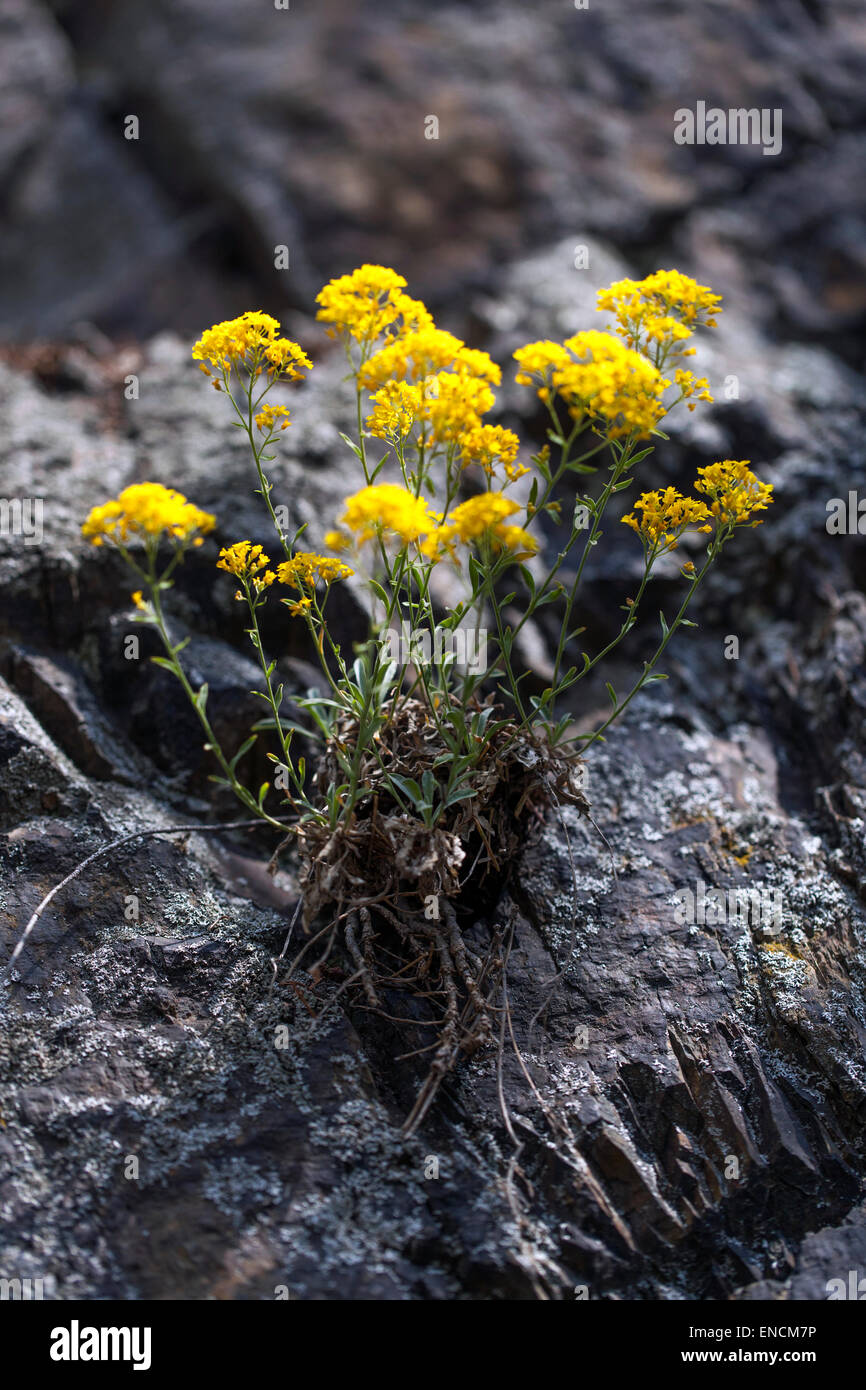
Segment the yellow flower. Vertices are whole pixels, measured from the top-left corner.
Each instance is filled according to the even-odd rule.
[[[490,479],[494,477],[497,467],[501,465],[508,481],[512,482],[530,471],[524,465],[516,465],[515,461],[519,446],[519,440],[516,434],[500,426],[482,425],[472,429],[460,439],[462,464],[464,468],[477,463]]]
[[[446,444],[457,441],[463,436],[481,425],[481,416],[493,407],[495,399],[491,388],[481,379],[443,371],[428,379],[425,413],[428,427],[425,433],[425,443]]]
[[[265,347],[264,356],[267,362],[269,374],[275,377],[281,376],[291,381],[301,379],[303,369],[312,369],[312,363],[297,343],[285,338],[277,338]]]
[[[164,534],[183,543],[202,544],[203,536],[216,526],[216,517],[198,509],[176,490],[154,483],[141,483],[128,486],[114,499],[93,508],[81,529],[83,536],[97,546],[107,539],[123,544],[129,541],[159,537]]]
[[[722,526],[734,526],[748,523],[754,512],[765,510],[772,503],[773,486],[760,482],[749,466],[749,461],[723,460],[698,469],[698,479],[694,485],[696,490],[710,498],[710,511]],[[763,517],[750,522],[753,527],[762,524]]]
[[[301,379],[302,369],[310,369],[313,365],[298,344],[278,336],[280,325],[272,316],[256,311],[250,311],[234,319],[222,322],[205,331],[193,347],[192,355],[206,374],[211,375],[211,368],[220,374],[233,368],[244,369],[256,376],[264,370],[275,379],[281,375],[288,380]]]
[[[420,544],[421,553],[435,564],[447,555],[456,561],[456,547],[459,537],[454,527],[449,522],[435,526],[423,539]]]
[[[281,431],[287,429],[290,423],[289,417],[291,412],[285,407],[266,404],[255,417],[255,422],[260,432],[268,434],[273,430],[277,420],[284,421],[280,426]]]
[[[416,497],[404,487],[393,484],[378,484],[366,487],[346,499],[346,509],[342,521],[357,537],[360,543],[370,539],[378,533],[390,532],[397,535],[405,544],[415,540],[435,527],[436,519],[428,510],[426,500]]]
[[[681,399],[689,400],[688,409],[692,412],[696,407],[696,399],[712,403],[714,399],[709,390],[709,381],[705,378],[696,378],[691,371],[676,369],[675,374],[675,381],[681,392]]]
[[[609,439],[632,434],[637,438],[647,437],[666,411],[661,396],[669,383],[647,359],[627,348],[613,335],[589,330],[576,334],[561,345],[545,341],[528,345],[514,353],[520,367],[516,380],[522,384],[536,384],[539,397],[546,402],[557,392],[575,420],[585,416],[597,423]]]
[[[692,355],[694,350],[680,347],[698,325],[714,326],[722,297],[677,270],[660,270],[639,281],[624,278],[598,293],[598,308],[615,314],[618,330],[629,348],[647,353],[659,366],[670,358]]]
[[[306,597],[296,601],[285,601],[291,615],[296,616],[302,615],[311,609],[312,601],[310,597]]]
[[[525,529],[513,524],[500,524],[494,527],[492,535],[495,550],[506,549],[510,551],[514,559],[519,560],[529,558],[537,552],[537,541]]]
[[[308,552],[297,552],[291,559],[279,565],[277,569],[277,577],[282,583],[295,588],[303,592],[305,587],[312,588],[320,579],[327,585],[350,576],[354,573],[352,569],[337,559]]]
[[[500,492],[486,492],[477,495],[458,505],[451,514],[450,519],[461,539],[465,541],[476,539],[519,510],[517,503],[506,497]]]
[[[315,298],[320,307],[316,318],[330,326],[327,333],[333,337],[345,332],[359,342],[371,342],[387,329],[395,329],[399,322],[406,331],[432,324],[432,317],[423,304],[404,294],[405,278],[389,268],[366,264],[351,273],[332,279]]]
[[[132,601],[137,608],[142,611],[147,611],[147,603],[144,601],[142,591],[138,590],[132,593],[131,597]]]
[[[441,371],[448,370],[459,376],[473,377],[498,386],[501,381],[501,370],[485,352],[466,348],[461,339],[436,327],[430,326],[400,336],[374,354],[360,370],[359,381],[362,386],[371,391],[392,380],[421,382]]]
[[[675,548],[684,530],[701,522],[706,522],[710,514],[705,504],[694,499],[685,497],[673,486],[663,490],[658,490],[645,493],[634,502],[635,510],[642,513],[640,520],[632,513],[622,518],[623,523],[629,526],[640,536],[646,550],[663,552]],[[697,526],[700,531],[709,532],[712,528],[708,525]]]
[[[518,384],[538,386],[538,397],[546,403],[552,395],[550,385],[552,372],[570,366],[572,360],[567,350],[563,345],[547,340],[541,340],[527,345],[515,351],[513,355],[520,368],[515,379]]]
[[[507,519],[519,510],[517,504],[499,492],[487,492],[475,496],[460,504],[454,509],[447,521],[428,536],[421,548],[423,553],[436,562],[448,553],[456,559],[455,546],[458,539],[466,544],[483,539],[489,542],[494,552],[509,550],[515,559],[525,558],[535,553],[537,548],[535,540],[521,527],[508,523]]]
[[[277,577],[269,568],[270,558],[264,553],[261,545],[253,545],[248,541],[242,541],[221,549],[217,563],[217,567],[241,579],[246,579],[258,593],[271,586]]]
[[[375,437],[393,441],[401,441],[409,435],[416,420],[422,417],[424,404],[422,391],[419,386],[403,381],[389,381],[370,397],[375,410],[366,419],[366,427],[369,433]]]
[[[350,547],[351,543],[350,539],[338,530],[331,530],[325,533],[324,540],[324,544],[333,550],[340,552],[344,551]]]

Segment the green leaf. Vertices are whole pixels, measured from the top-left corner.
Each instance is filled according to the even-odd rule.
[[[208,699],[209,687],[206,682],[198,690],[194,698],[194,704],[196,708],[200,713],[204,713]]]
[[[350,438],[344,432],[339,432],[341,438],[348,446],[360,461],[363,461],[363,453],[360,447]]]
[[[153,663],[168,670],[173,671],[176,669],[174,665],[169,659],[159,656],[154,656],[150,658]]]
[[[669,628],[663,613],[660,610],[659,615],[662,632],[664,638],[667,638],[669,634]]]
[[[466,788],[457,788],[452,791],[448,797],[446,802],[446,806],[450,806],[460,801],[473,797],[475,794],[474,788],[468,787]]]
[[[614,708],[616,708],[618,703],[618,699],[614,688],[610,682],[606,682],[606,689],[610,699]]]
[[[233,773],[242,757],[250,750],[257,740],[257,736],[253,734],[245,740],[241,746],[231,759],[229,763],[229,767]]]
[[[536,607],[541,607],[551,603],[555,602],[563,596],[564,590],[562,584],[555,584],[549,591],[536,600]]]

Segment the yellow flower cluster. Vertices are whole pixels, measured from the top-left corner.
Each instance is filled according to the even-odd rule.
[[[431,325],[418,331],[400,335],[373,355],[360,369],[359,378],[361,386],[371,391],[392,380],[404,380],[420,382],[439,372],[450,371],[462,376],[474,377],[494,385],[501,384],[501,370],[485,352],[467,348],[461,340],[450,333],[433,327],[431,319]]]
[[[632,434],[637,439],[647,437],[665,413],[662,395],[669,383],[652,363],[639,353],[625,346],[611,334],[590,330],[576,334],[561,344],[545,341],[529,344],[514,353],[520,368],[516,380],[522,384],[537,384],[539,398],[547,403],[554,393],[559,394],[574,419],[586,417],[603,426],[604,432],[610,439]]]
[[[760,482],[750,467],[748,460],[723,460],[697,470],[699,477],[695,484],[695,489],[710,499],[709,507],[712,514],[722,526],[750,523],[752,527],[762,524],[763,517],[751,520],[753,513],[765,510],[773,500],[773,486]]]
[[[429,512],[426,500],[417,497],[404,487],[394,484],[377,484],[365,487],[345,500],[345,512],[341,521],[356,537],[359,544],[371,539],[378,534],[390,533],[396,535],[405,543],[415,541],[434,527],[439,518]]]
[[[216,518],[194,506],[180,492],[156,483],[132,484],[121,491],[118,497],[93,508],[82,528],[82,535],[97,547],[106,539],[122,543],[166,535],[173,539],[198,545],[202,544],[204,536],[216,526]]]
[[[629,526],[641,537],[646,549],[664,551],[675,549],[684,531],[690,526],[698,526],[698,531],[709,532],[713,529],[710,525],[697,525],[709,519],[710,513],[705,504],[694,499],[685,497],[674,486],[645,493],[634,502],[635,510],[642,512],[639,520],[633,513],[622,518],[623,523]]]
[[[548,340],[542,340],[525,345],[512,354],[520,367],[515,377],[517,383],[530,386],[538,385],[538,397],[547,403],[552,394],[551,383],[553,371],[564,369],[571,365],[572,358],[564,345]]]
[[[290,411],[286,407],[266,404],[255,416],[255,423],[261,433],[270,434],[274,429],[278,421],[282,421],[279,427],[282,430],[288,429],[290,422]]]
[[[515,462],[519,446],[519,439],[515,433],[500,426],[480,425],[467,432],[460,440],[462,461],[464,468],[476,464],[482,468],[489,479],[494,477],[497,467],[501,467],[509,483],[530,472],[528,468]]]
[[[681,392],[680,399],[688,400],[688,411],[694,411],[698,400],[712,403],[714,399],[709,390],[709,381],[705,378],[696,378],[692,372],[681,369],[675,369],[675,381]]]
[[[246,370],[256,377],[264,372],[275,379],[281,377],[289,381],[301,379],[304,369],[311,369],[312,363],[297,343],[279,336],[280,324],[272,316],[256,311],[249,311],[237,318],[220,323],[205,331],[192,349],[193,359],[199,362],[201,370],[210,376],[219,375],[234,368]]]
[[[327,330],[332,338],[344,333],[361,343],[368,344],[387,330],[408,332],[432,325],[432,317],[421,301],[413,300],[403,292],[407,283],[404,277],[385,267],[366,264],[351,273],[333,279],[317,294],[316,301],[320,306],[316,318],[330,326]]]
[[[685,497],[672,487],[643,494],[635,503],[635,510],[641,512],[640,520],[632,513],[622,518],[623,522],[638,533],[647,549],[671,550],[676,546],[684,530],[693,525],[701,532],[708,533],[714,530],[710,520],[714,517],[719,528],[748,524],[755,526],[761,524],[762,518],[752,519],[753,513],[765,510],[772,501],[773,485],[761,483],[749,466],[749,461],[724,460],[698,469],[698,478],[694,484],[695,490],[710,499],[708,503]]]
[[[425,442],[432,444],[449,444],[459,442],[463,436],[475,430],[481,424],[481,416],[493,407],[495,398],[489,385],[483,379],[447,372],[441,372],[428,379],[428,394],[425,400]]]
[[[367,431],[375,437],[394,442],[403,441],[411,432],[415,421],[423,418],[424,402],[422,387],[399,379],[387,382],[370,397],[374,408],[366,420]]]
[[[491,528],[498,525],[519,510],[515,502],[501,493],[487,492],[475,496],[458,505],[451,514],[451,521],[461,539],[466,541],[478,538]]]
[[[628,346],[640,350],[649,350],[654,343],[664,353],[688,338],[697,325],[714,326],[722,297],[677,270],[660,270],[639,281],[623,279],[600,291],[597,300],[598,308],[615,314],[617,325]]]
[[[217,563],[217,568],[225,571],[240,579],[246,579],[254,588],[256,593],[260,593],[274,583],[277,576],[269,567],[271,559],[264,553],[262,545],[254,545],[249,541],[241,541],[221,549]],[[242,599],[242,594],[238,591],[235,598]]]
[[[457,506],[444,525],[438,526],[423,542],[422,551],[429,559],[438,560],[445,554],[455,555],[455,544],[458,539],[465,543],[482,540],[487,540],[495,551],[508,550],[516,560],[534,554],[537,548],[535,540],[522,527],[507,523],[507,518],[519,510],[517,504],[499,492],[486,492],[473,497]]]
[[[277,577],[282,583],[302,591],[306,588],[313,588],[317,582],[322,581],[327,585],[351,576],[354,572],[351,568],[335,558],[307,552],[298,552],[291,559],[279,565],[277,571]]]

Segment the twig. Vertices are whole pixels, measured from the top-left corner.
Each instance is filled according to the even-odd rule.
[[[44,897],[27,923],[4,970],[10,972],[21,953],[27,940],[45,909],[59,892],[95,861],[132,840],[147,838],[163,834],[201,833],[248,828],[263,824],[259,818],[248,820],[210,825],[187,825],[137,831],[113,841],[86,857],[60,882]]]

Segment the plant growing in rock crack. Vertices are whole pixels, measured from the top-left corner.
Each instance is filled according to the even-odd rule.
[[[249,636],[260,662],[266,716],[231,752],[223,751],[208,720],[208,687],[193,689],[166,625],[162,603],[178,564],[216,522],[169,487],[136,484],[90,513],[83,530],[96,544],[113,543],[138,577],[137,618],[156,627],[166,651],[158,660],[182,682],[225,784],[255,817],[296,838],[304,868],[304,916],[311,935],[299,958],[320,943],[313,979],[340,936],[367,1007],[391,1015],[395,998],[411,996],[417,1021],[433,1027],[432,1065],[409,1124],[417,1123],[454,1059],[491,1037],[504,948],[499,928],[470,942],[458,919],[461,891],[504,864],[532,814],[566,800],[585,810],[581,757],[645,685],[665,677],[656,669],[704,577],[739,526],[759,524],[773,492],[743,461],[724,460],[698,470],[692,497],[671,487],[643,493],[623,521],[635,531],[643,549],[643,576],[616,635],[600,650],[568,664],[580,627],[580,584],[614,494],[629,488],[672,406],[713,398],[686,365],[695,328],[713,325],[720,297],[675,270],[618,282],[599,294],[599,307],[613,313],[617,332],[581,331],[562,342],[533,342],[516,351],[517,382],[535,389],[549,419],[548,442],[528,463],[518,462],[519,440],[509,429],[486,423],[502,373],[490,357],[436,327],[425,306],[405,293],[406,280],[390,269],[367,265],[324,286],[317,315],[343,347],[356,392],[357,437],[344,439],[357,460],[359,484],[324,539],[330,555],[307,552],[280,525],[267,471],[290,411],[265,399],[276,385],[298,381],[312,363],[266,313],[248,313],[205,331],[192,352],[249,440],[260,495],[275,527],[278,559],[244,539],[221,548],[217,567],[231,575],[249,615]],[[691,530],[707,538],[701,563],[682,562],[683,602],[626,694],[610,691],[611,713],[598,729],[576,733],[561,701],[625,639],[637,621],[655,565]],[[258,613],[278,593],[289,618],[305,623],[322,668],[322,686],[301,702],[322,742],[315,768],[293,755],[294,726],[285,716],[275,660],[263,647]],[[543,606],[559,614],[553,678],[542,694],[528,694],[514,653],[517,636]],[[371,614],[370,636],[348,655],[332,637],[327,612],[334,586],[354,577],[367,588]],[[250,789],[238,777],[238,763],[262,733],[273,739],[274,782]],[[437,612],[433,581],[438,566],[450,567],[462,582],[462,597],[447,614]],[[469,663],[458,659],[458,634],[491,624],[490,656]],[[578,495],[570,521],[560,515],[568,483],[604,469],[602,487]],[[537,532],[542,516],[559,531],[556,553],[544,564]],[[396,631],[412,634],[408,645],[393,641]],[[285,814],[273,804],[279,786]]]

